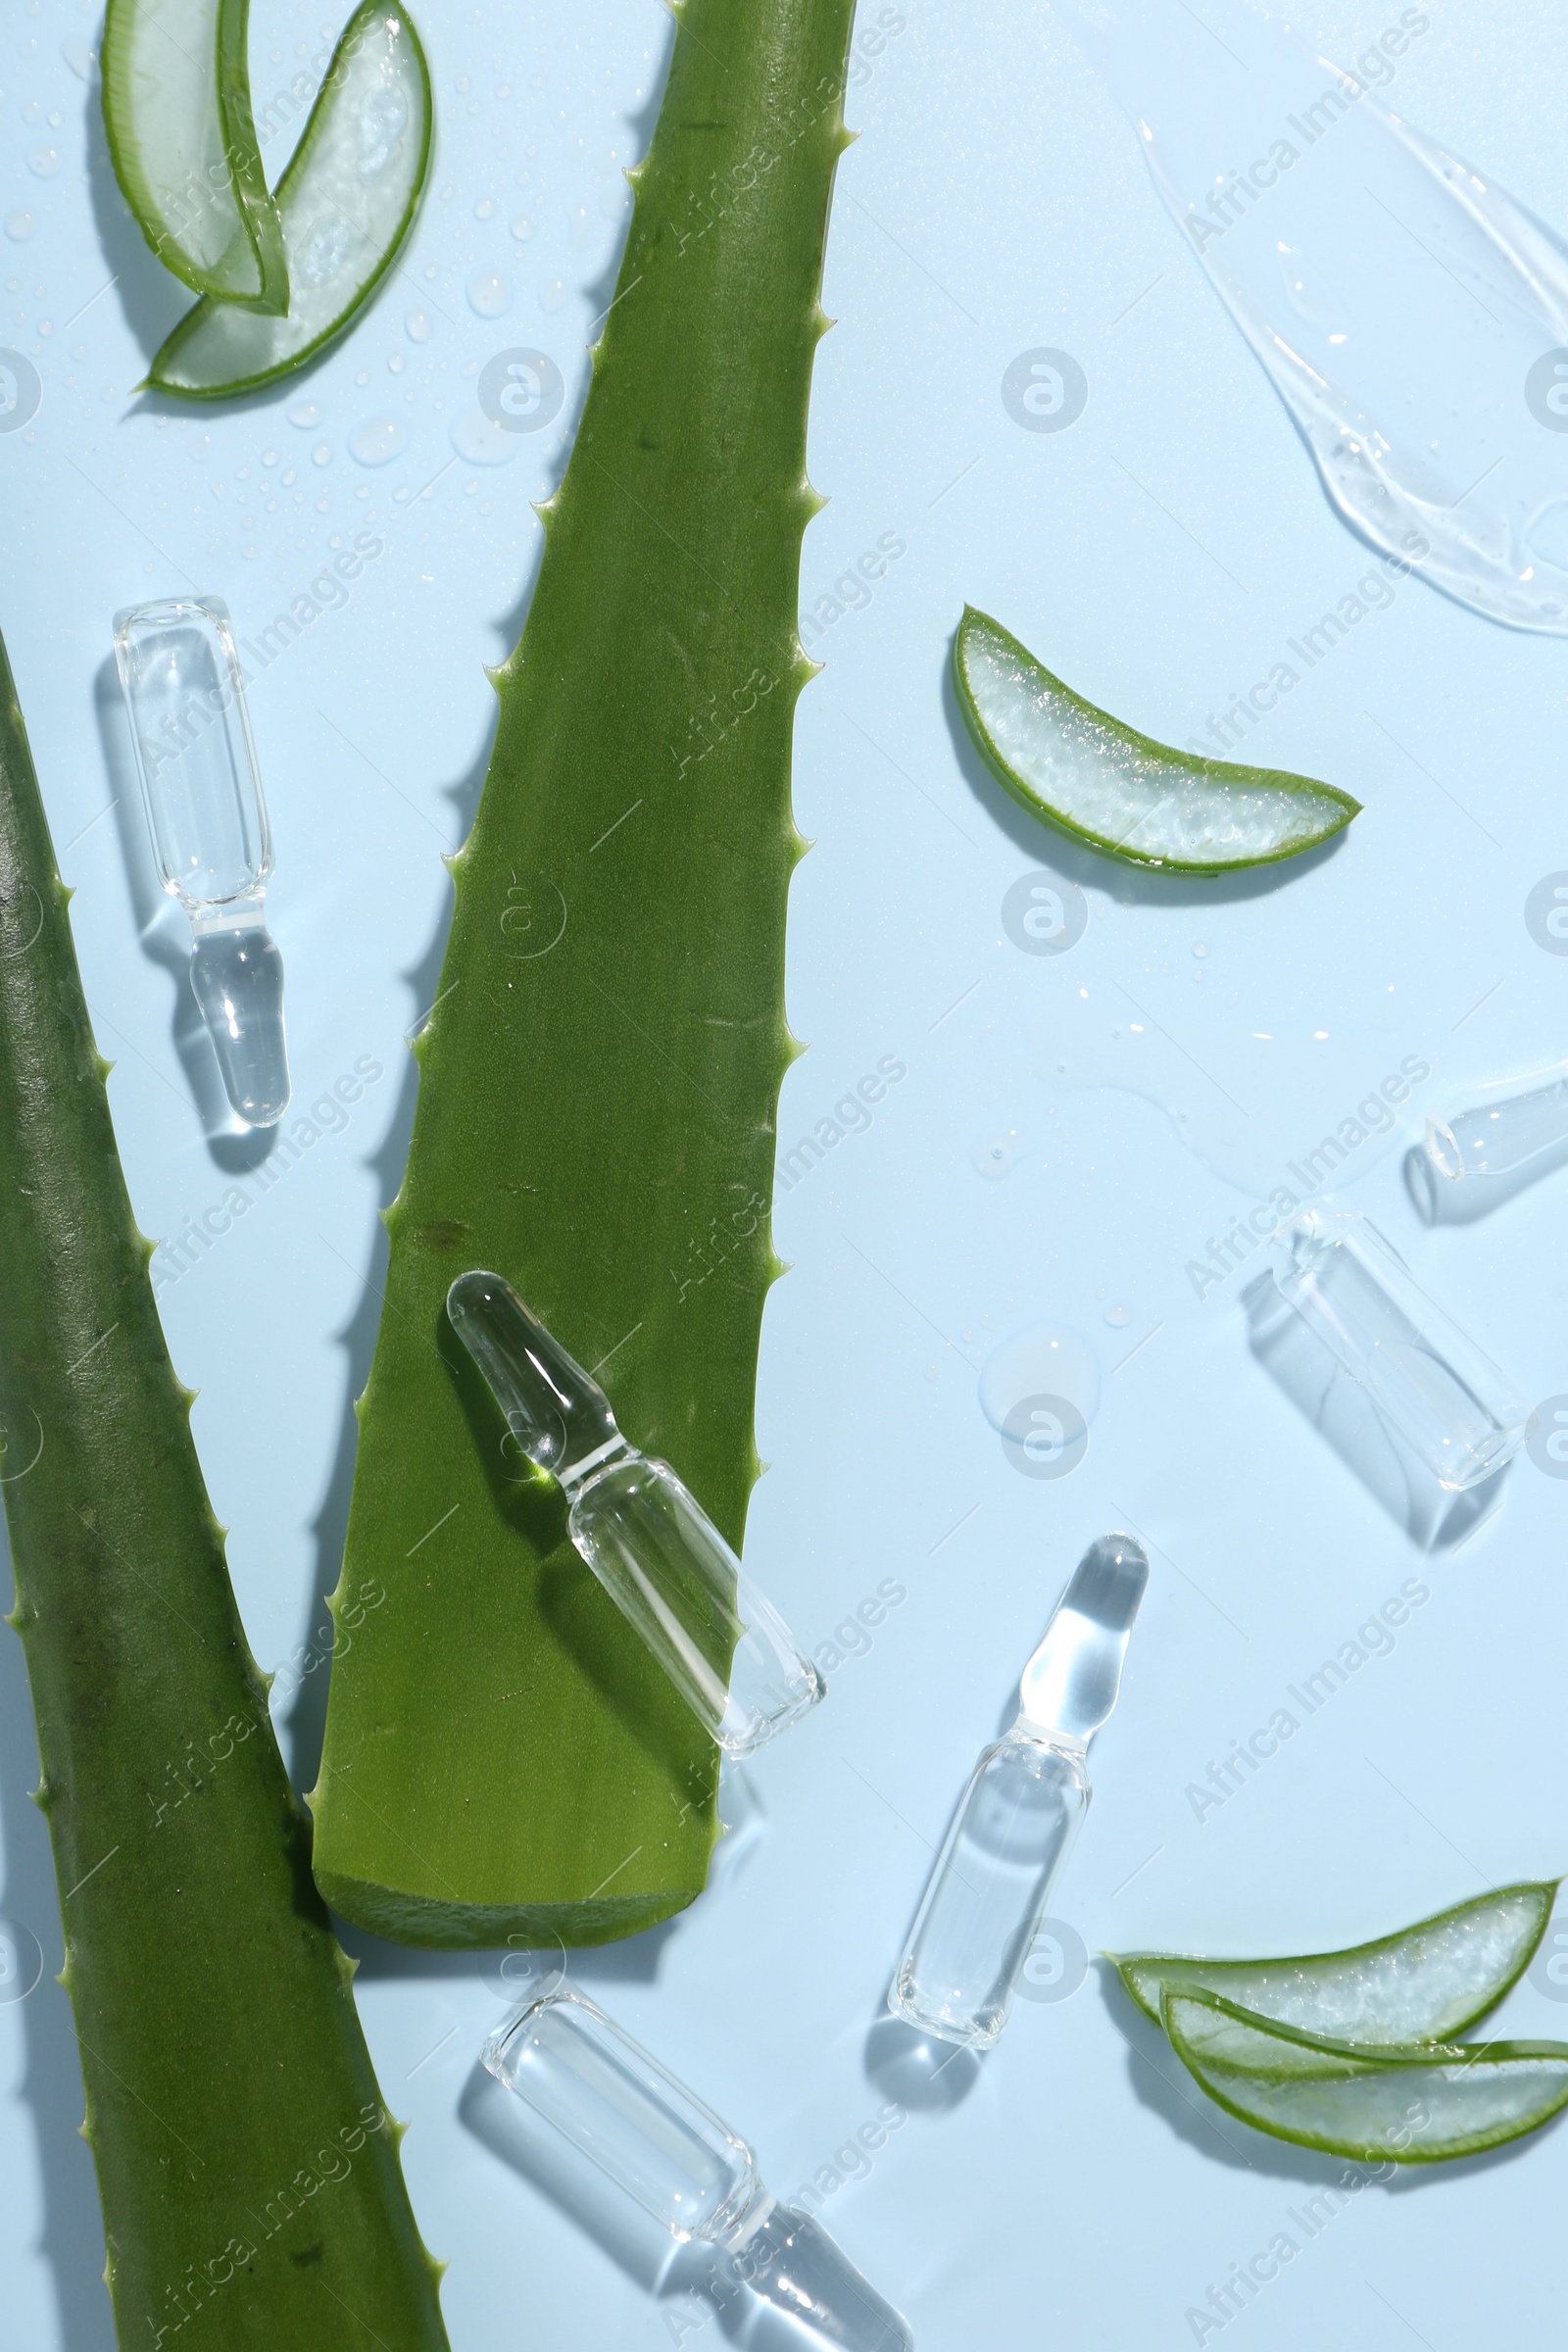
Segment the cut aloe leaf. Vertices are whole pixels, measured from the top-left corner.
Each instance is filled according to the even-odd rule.
[[[151,249],[170,270],[198,293],[280,315],[288,306],[288,278],[278,211],[268,189],[251,111],[247,60],[247,0],[109,0],[101,49],[102,99],[107,139],[118,181]]]
[[[1476,2045],[1427,2044],[1375,2049],[1307,2034],[1263,2020],[1214,1994],[1172,1989],[1164,1995],[1162,2018],[1173,2047],[1204,2091],[1227,2111],[1267,2133],[1326,2152],[1366,2162],[1434,2163],[1474,2154],[1535,2131],[1568,2103],[1568,2044],[1506,2041]]]
[[[393,263],[415,217],[430,164],[432,108],[427,63],[412,22],[395,0],[364,0],[346,28],[298,148],[276,191],[290,288],[287,314],[277,318],[205,297],[180,320],[154,359],[147,384],[191,398],[220,398],[255,389],[295,369],[344,331]]]
[[[1221,1960],[1154,1953],[1109,1954],[1131,1998],[1157,2024],[1165,1990],[1201,1988],[1220,1994],[1250,2011],[1302,2031],[1361,2043],[1388,2044],[1445,2039],[1466,2029],[1497,2002],[1523,1973],[1541,1940],[1554,1903],[1557,1882],[1513,1885],[1449,1909],[1391,1936],[1349,1949],[1301,1957]]]
[[[1334,836],[1359,812],[1360,804],[1337,789],[1298,775],[1192,756],[1137,733],[1070,690],[995,620],[967,606],[955,644],[955,671],[959,702],[979,747],[1005,788],[1022,806],[1095,849],[1139,866],[1174,872],[1220,873],[1289,858]]]

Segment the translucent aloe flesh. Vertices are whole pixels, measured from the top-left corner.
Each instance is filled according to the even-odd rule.
[[[100,53],[105,129],[117,178],[147,242],[167,268],[198,293],[280,314],[288,303],[288,279],[277,211],[269,193],[251,110],[247,58],[248,0],[109,0]]]
[[[1025,808],[1097,850],[1134,864],[1174,872],[1218,873],[1290,858],[1333,837],[1359,812],[1359,804],[1336,788],[1298,775],[1189,755],[1140,734],[1071,691],[996,620],[967,607],[955,642],[955,673],[959,702],[979,748],[1007,791]]]
[[[336,2352],[350,2339],[407,2352],[444,2348],[434,2276],[407,2204],[395,2141],[359,2029],[345,1962],[310,1877],[308,1825],[287,1782],[238,1615],[188,1426],[191,1397],[171,1369],[146,1271],[150,1250],[132,1220],[36,781],[4,650],[0,646],[0,1195],[8,1204],[0,1273],[0,1473],[42,1764],[41,1790],[61,1891],[66,1958],[109,2248],[108,2276],[121,2342]]]
[[[672,63],[568,473],[545,512],[546,549],[522,642],[497,675],[500,728],[476,823],[455,864],[456,909],[435,1008],[418,1041],[420,1095],[406,1178],[393,1211],[385,1309],[365,1398],[344,1577],[382,1576],[389,1599],[335,1666],[316,1814],[317,1882],[343,1913],[385,1934],[422,1943],[592,1942],[634,1932],[690,1902],[703,1886],[714,1832],[715,1749],[569,1545],[560,1496],[524,1478],[492,1402],[445,1324],[446,1287],[465,1268],[496,1268],[604,1388],[632,1442],[669,1461],[737,1548],[754,1478],[753,1405],[761,1305],[777,1270],[768,1227],[778,1086],[791,1053],[782,996],[788,880],[801,852],[788,794],[794,701],[808,671],[795,634],[801,531],[817,505],[805,473],[806,417],[830,184],[840,151],[850,0],[684,0]]]
[[[288,305],[280,317],[205,297],[178,322],[155,357],[146,381],[159,389],[192,398],[232,397],[291,373],[344,331],[390,268],[414,221],[429,169],[433,108],[427,65],[414,24],[395,0],[364,0],[344,30],[299,144],[277,188],[277,213],[287,264]]]
[[[1110,1955],[1131,1997],[1154,2023],[1160,2022],[1162,1994],[1177,1987],[1208,1989],[1254,2013],[1298,2029],[1355,2042],[1390,2043],[1444,2039],[1465,2030],[1499,2001],[1526,1969],[1550,1919],[1557,1882],[1518,1884],[1453,1907],[1393,1935],[1347,1950],[1290,1958],[1220,1960],[1153,1952]]]
[[[1432,2163],[1476,2154],[1536,2130],[1568,2104],[1568,2045],[1506,2040],[1467,2047],[1434,2043],[1373,2049],[1266,2023],[1218,1995],[1170,1989],[1163,1998],[1163,2020],[1173,2047],[1203,2089],[1228,2112],[1276,2137],[1364,2162]]]

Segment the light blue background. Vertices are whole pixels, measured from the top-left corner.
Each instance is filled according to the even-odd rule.
[[[1568,969],[1525,932],[1530,887],[1568,862],[1561,773],[1565,649],[1488,625],[1410,581],[1263,722],[1257,757],[1336,781],[1366,804],[1340,852],[1259,889],[1144,884],[1073,858],[1001,799],[955,738],[943,664],[964,599],[995,612],[1093,700],[1178,743],[1268,665],[1371,562],[1331,514],[1283,409],[1171,226],[1119,114],[1044,9],[898,0],[904,23],[854,92],[831,227],[809,470],[831,503],[806,534],[803,611],[885,533],[906,542],[871,600],[824,628],[796,731],[796,815],[815,845],[791,893],[789,1018],[809,1049],[784,1082],[779,1133],[788,1146],[885,1054],[908,1064],[874,1119],[781,1199],[761,1356],[749,1565],[812,1646],[889,1576],[909,1597],[833,1677],[827,1704],[753,1769],[764,1829],[730,1879],[667,1930],[582,1960],[606,2004],[751,2138],[780,2193],[811,2178],[888,2094],[867,2072],[867,2034],[948,1812],[1083,1544],[1115,1523],[1144,1530],[1154,1565],[1118,1713],[1094,1754],[1095,1804],[1056,1905],[1089,1944],[1279,1950],[1362,1938],[1498,1882],[1568,1864],[1561,1791],[1565,1487],[1521,1459],[1497,1515],[1453,1555],[1423,1556],[1250,1358],[1235,1278],[1198,1302],[1183,1269],[1239,1206],[1408,1054],[1432,1065],[1401,1126],[1563,1053]],[[386,1075],[162,1300],[252,1645],[270,1669],[312,1639],[335,1573],[383,1236],[413,1103],[404,1035],[427,1003],[450,900],[440,860],[470,815],[493,718],[483,668],[513,643],[584,378],[670,35],[654,0],[471,8],[421,0],[441,113],[432,192],[398,276],[326,364],[273,398],[164,416],[129,392],[181,301],[116,211],[82,59],[93,11],[26,4],[0,18],[0,215],[35,214],[30,237],[0,236],[0,338],[32,357],[45,390],[32,427],[0,440],[0,610],[63,865],[133,1204],[147,1234],[171,1235],[235,1181],[203,1126],[213,1079],[185,1007],[181,923],[159,920],[134,804],[122,800],[108,619],[120,604],[192,585],[221,593],[253,635],[360,529],[385,534],[383,558],[256,683],[251,708],[278,842],[272,923],[284,956],[298,1107],[368,1054]],[[1066,2002],[1024,2004],[959,2104],[913,2113],[825,2219],[932,2352],[1014,2343],[1173,2350],[1194,2340],[1184,2314],[1342,2168],[1259,2138],[1218,2114],[1091,1977]],[[693,2305],[649,2293],[661,2249],[611,2202],[596,2232],[564,2171],[556,2195],[493,2148],[474,2057],[506,1999],[493,1959],[408,1955],[361,1941],[360,2004],[462,2352],[717,2342]],[[1236,2321],[1254,2349],[1529,2341],[1552,2315],[1568,2138],[1552,2130],[1505,2154],[1365,2189]],[[0,2346],[102,2352],[112,2341],[68,2000],[48,1976],[0,2016]],[[1440,0],[1396,85],[1402,110],[1549,220],[1568,223],[1568,30],[1546,6]],[[1534,1401],[1568,1389],[1559,1177],[1478,1226],[1426,1233],[1401,1189],[1398,1151],[1366,1147],[1340,1202],[1366,1208]],[[1081,1334],[1102,1392],[1083,1466],[1054,1484],[1018,1476],[977,1403],[978,1370],[1000,1341],[1044,1317]],[[1200,1823],[1185,1790],[1412,1576],[1431,1601],[1244,1790]],[[60,1936],[19,1645],[0,1636],[4,1907],[60,1965]],[[455,460],[450,433],[485,359],[515,344],[546,349],[567,379],[562,419],[492,469]],[[1051,861],[1088,887],[1088,933],[1058,960],[1020,954],[999,912],[1015,878]],[[1021,432],[1000,403],[1004,368],[1034,346],[1065,347],[1088,372],[1088,412],[1065,433]],[[252,51],[258,113],[336,29],[304,5],[256,0]],[[1375,1],[1302,20],[1340,57],[1398,13]],[[351,461],[350,431],[384,416],[408,424],[405,454],[377,471]],[[1568,2014],[1531,1983],[1502,2011],[1508,2031],[1550,2035]],[[309,1778],[320,1715],[315,1680],[281,1732]],[[506,314],[477,317],[465,290],[479,270],[508,279]],[[983,1177],[974,1154],[1011,1135],[1008,1172]]]

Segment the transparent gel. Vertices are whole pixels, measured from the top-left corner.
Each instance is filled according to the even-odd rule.
[[[191,984],[214,1046],[225,1094],[237,1118],[251,1128],[274,1126],[289,1101],[281,957],[265,924],[265,889],[272,864],[270,833],[244,696],[244,684],[226,606],[217,597],[174,598],[124,610],[114,617],[115,651],[159,882],[185,906],[192,928]]]
[[[1568,425],[1568,255],[1507,193],[1393,111],[1402,73],[1432,25],[1411,31],[1408,10],[1340,62],[1316,54],[1279,19],[1236,0],[1055,0],[1072,31],[1130,118],[1157,188],[1297,426],[1343,519],[1389,559],[1323,623],[1327,643],[1392,594],[1393,581],[1410,568],[1471,609],[1518,628],[1568,633],[1568,496],[1558,436]]]
[[[1117,1533],[1098,1539],[1084,1555],[1020,1681],[1017,1716],[1007,1735],[982,1751],[935,1865],[888,1995],[891,2011],[919,2032],[980,2049],[994,2044],[1005,2025],[1015,1985],[1047,1913],[1053,1889],[1089,1806],[1088,1745],[1116,1704],[1126,1647],[1148,1580],[1148,1558],[1133,1538]]]
[[[812,2217],[777,2201],[763,2184],[753,2150],[719,2117],[569,1981],[557,1976],[540,1994],[508,2017],[483,2046],[484,2064],[495,2077],[603,2171],[678,2243],[705,2242],[721,2251],[734,2281],[793,2324],[798,2340],[843,2352],[912,2352],[912,2338],[903,2318],[880,2297]]]
[[[749,1756],[818,1703],[826,1688],[777,1613],[747,1577],[736,1555],[670,1465],[640,1453],[618,1431],[609,1399],[501,1276],[478,1269],[456,1279],[447,1298],[450,1322],[477,1365],[524,1456],[559,1480],[569,1501],[569,1531],[576,1547],[717,1744],[732,1758]]]
[[[1446,1490],[1463,1493],[1485,1481],[1510,1461],[1524,1444],[1531,1408],[1482,1349],[1419,1285],[1386,1239],[1360,1213],[1311,1210],[1283,1229],[1271,1246],[1275,1285],[1284,1300],[1298,1312]]]

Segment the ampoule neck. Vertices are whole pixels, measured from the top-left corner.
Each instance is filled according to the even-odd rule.
[[[265,889],[259,887],[225,900],[202,901],[181,897],[195,937],[200,938],[216,933],[262,927],[266,921]]]
[[[632,1449],[618,1430],[608,1397],[502,1275],[476,1268],[456,1278],[446,1299],[449,1319],[487,1383],[517,1445],[534,1465],[560,1480],[568,1493]]]

